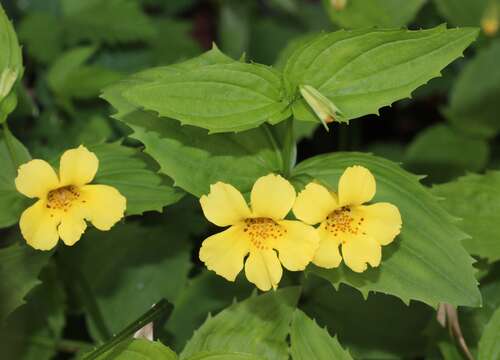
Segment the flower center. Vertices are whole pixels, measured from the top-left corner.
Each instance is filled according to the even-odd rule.
[[[245,226],[243,231],[249,235],[252,244],[260,250],[269,250],[271,247],[270,240],[277,239],[285,234],[288,231],[273,220],[269,218],[249,218],[244,220]]]
[[[328,215],[326,220],[323,224],[325,230],[330,232],[335,236],[343,234],[348,234],[357,235],[360,231],[361,226],[364,221],[363,217],[359,218],[354,216],[350,207],[346,206],[341,208],[333,211]],[[345,239],[341,239],[341,243],[345,243]]]
[[[47,198],[47,203],[46,207],[49,209],[58,209],[66,211],[70,208],[73,202],[80,197],[80,194],[77,187],[72,185],[67,186],[56,189],[49,192]]]

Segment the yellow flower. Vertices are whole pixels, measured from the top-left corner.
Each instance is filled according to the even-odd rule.
[[[379,266],[381,259],[381,246],[391,243],[400,232],[402,223],[401,216],[397,207],[388,203],[378,203],[370,205],[361,205],[374,197],[376,190],[376,183],[374,177],[369,170],[361,166],[352,166],[345,170],[339,181],[337,194],[316,183],[309,183],[298,196],[293,209],[295,216],[306,223],[313,225],[321,223],[317,230],[320,238],[320,245],[312,263],[325,268],[333,268],[339,266],[343,258],[346,265],[356,272],[366,271],[367,263],[374,267]],[[342,257],[339,249],[341,245]]]
[[[60,237],[66,245],[70,246],[76,243],[80,238],[87,226],[85,220],[90,221],[97,229],[105,231],[110,229],[113,225],[123,217],[126,206],[126,199],[114,187],[103,185],[86,185],[93,180],[98,168],[98,160],[95,154],[87,150],[84,146],[66,151],[60,159],[59,177],[49,164],[45,160],[34,159],[19,167],[15,184],[18,191],[30,198],[39,198],[37,202],[22,213],[20,220],[20,228],[23,236],[32,247],[42,250],[48,250],[54,247]]]
[[[304,270],[313,258],[319,242],[318,235],[314,228],[299,221],[284,220],[294,204],[296,194],[292,185],[279,175],[272,174],[259,178],[255,183],[251,192],[251,210],[239,190],[230,185],[221,182],[211,185],[210,193],[201,197],[200,201],[204,214],[209,221],[220,227],[230,226],[229,229],[205,239],[198,255],[208,268],[230,281],[234,281],[238,273],[242,270],[245,257],[249,254],[245,264],[245,273],[248,280],[264,291],[277,287],[282,275],[282,265],[289,270],[294,271]]]

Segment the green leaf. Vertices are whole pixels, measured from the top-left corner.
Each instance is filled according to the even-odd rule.
[[[5,248],[0,249],[0,323],[4,320],[8,314],[25,302],[24,298],[30,290],[40,283],[38,276],[42,268],[46,265],[50,258],[51,254],[50,252],[37,251],[26,245],[16,243]]]
[[[341,344],[346,347],[355,359],[413,359],[423,357],[427,340],[422,334],[435,313],[430,307],[418,302],[411,302],[408,307],[395,297],[381,294],[370,294],[366,300],[355,290],[342,284],[337,291],[328,284],[321,285],[316,283],[320,280],[313,278],[311,284],[313,290],[303,292],[308,295],[304,305],[304,311],[310,316],[315,318],[321,326],[327,326],[329,331],[335,334]]]
[[[84,65],[95,52],[96,47],[79,47],[68,51],[61,55],[59,59],[53,63],[47,74],[47,81],[50,88],[56,95],[63,99],[74,98],[87,99],[98,95],[102,88],[120,79],[122,76],[115,72],[93,65]]]
[[[333,5],[331,0],[323,0],[323,3],[329,14],[332,21],[342,27],[351,29],[355,28],[378,27],[401,27],[408,24],[415,17],[417,13],[427,0],[351,0],[347,1],[345,9],[337,10]]]
[[[476,0],[472,1],[464,0],[434,0],[435,3],[438,10],[452,25],[459,26],[475,26],[479,25],[482,16],[486,7],[490,0]]]
[[[353,165],[361,165],[369,169],[375,176],[377,183],[377,191],[373,202],[389,202],[398,207],[402,216],[403,224],[401,233],[392,244],[383,248],[382,262],[379,267],[370,269],[360,274],[352,272],[344,265],[337,269],[328,270],[312,266],[308,271],[325,278],[336,286],[341,283],[345,283],[358,289],[366,296],[370,290],[395,295],[407,303],[411,298],[435,306],[443,302],[455,305],[478,306],[482,303],[477,286],[472,265],[473,260],[459,243],[467,236],[454,224],[454,220],[438,203],[432,194],[418,182],[418,177],[403,170],[396,164],[384,159],[361,153],[340,153],[313,157],[299,164],[294,170],[292,179],[299,188],[313,180],[318,180],[336,190],[339,178],[346,168]]]
[[[96,360],[114,360],[112,359],[129,360],[177,360],[177,355],[167,347],[159,342],[151,341],[143,339],[131,339],[131,340],[123,342],[111,350],[96,358]]]
[[[296,310],[294,316],[291,327],[291,354],[293,360],[307,360],[311,359],[320,360],[328,360],[332,359],[341,360],[353,360],[348,352],[343,349],[336,338],[332,338],[326,329],[320,328],[315,321],[309,318],[301,310]]]
[[[2,357],[6,359],[33,360],[46,360],[53,359],[57,352],[57,346],[62,335],[63,328],[65,324],[65,294],[54,267],[49,265],[42,272],[40,277],[43,282],[32,290],[26,298],[26,302],[12,313],[5,324],[0,325],[0,346],[2,350]]]
[[[176,299],[187,280],[187,276],[191,267],[188,235],[190,231],[190,222],[185,220],[186,214],[179,211],[172,211],[165,219],[166,224],[155,226],[143,226],[133,223],[116,225],[110,232],[88,231],[75,247],[63,247],[63,254],[68,264],[79,264],[72,271],[80,272],[87,284],[101,314],[104,323],[111,333],[117,333],[141,315],[163,297],[172,302]],[[87,318],[94,339],[105,340],[102,335],[94,318]]]
[[[157,112],[161,116],[176,119],[185,125],[192,125],[210,130],[211,133],[240,131],[256,127],[265,122],[273,124],[280,122],[290,116],[287,102],[283,97],[281,75],[274,70],[263,65],[234,62],[225,64],[218,64],[194,67],[184,72],[166,72],[160,78],[130,86],[123,94],[127,100],[138,107]]]
[[[298,97],[298,86],[309,85],[315,88],[339,108],[342,113],[339,120],[347,120],[370,114],[378,114],[378,109],[401,99],[409,97],[414,90],[431,79],[440,75],[440,71],[447,65],[462,54],[464,50],[477,36],[477,29],[472,28],[454,29],[446,29],[443,25],[432,29],[415,31],[403,30],[369,30],[341,31],[321,35],[301,46],[290,57],[284,69],[285,86],[288,97],[295,100],[293,107],[294,116],[301,120],[317,121],[305,102]]]
[[[0,102],[8,95],[15,82],[22,74],[22,53],[13,27],[6,15],[1,4],[0,5]]]
[[[490,171],[483,175],[470,174],[450,183],[434,186],[432,192],[443,199],[442,204],[450,213],[463,219],[457,225],[470,236],[461,242],[470,254],[477,255],[485,258],[492,262],[500,260],[500,243],[498,240],[500,233],[497,225],[500,219],[500,171]]]
[[[17,175],[17,169],[19,165],[25,163],[31,159],[30,155],[28,151],[20,141],[11,136],[12,142],[12,153],[7,144],[4,132],[0,130],[0,166],[2,170],[0,173],[0,228],[7,227],[17,223],[23,210],[29,206],[30,200],[16,190],[14,181]]]
[[[186,360],[265,360],[266,358],[252,354],[233,352],[204,352],[191,356]]]
[[[500,111],[500,106],[497,100],[500,95],[500,69],[498,66],[498,59],[500,56],[500,40],[496,40],[488,48],[480,50],[475,58],[466,64],[460,73],[451,94],[449,106],[445,109],[444,113],[451,123],[463,132],[473,135],[490,138],[495,136],[500,129],[500,124],[498,120],[498,114]]]
[[[284,360],[288,359],[288,346],[286,340],[293,315],[300,293],[299,288],[289,287],[249,298],[239,303],[235,304],[213,317],[209,317],[206,321],[195,333],[181,354],[181,359],[186,359],[195,354],[202,351],[240,351],[262,356],[269,359]]]
[[[123,91],[135,84],[164,76],[168,73],[183,71],[202,64],[232,61],[215,48],[199,57],[174,66],[150,69],[105,89],[103,97],[119,111],[114,117],[124,122],[135,132],[129,135],[145,144],[145,152],[153,157],[160,164],[160,171],[173,179],[175,185],[196,196],[200,196],[208,192],[210,184],[220,181],[228,182],[245,192],[250,190],[256,178],[283,169],[282,146],[277,140],[279,128],[264,126],[237,134],[226,133],[210,135],[204,130],[189,126],[181,126],[177,121],[156,116],[150,112],[139,110],[122,96]]]
[[[110,44],[147,40],[154,36],[155,30],[150,20],[142,11],[137,1],[129,0],[109,0],[105,1],[95,0],[89,0],[82,2],[78,0],[62,0],[61,3],[64,17],[65,31],[65,35],[69,43],[75,44],[83,40],[89,40],[93,42],[102,42]]]
[[[456,131],[448,125],[442,124],[437,124],[426,129],[418,134],[413,140],[407,148],[404,160],[405,167],[415,173],[429,175],[428,182],[441,182],[450,180],[471,171],[475,172],[483,170],[487,163],[490,151],[488,142],[482,139],[475,139]],[[446,149],[444,152],[437,149]]]
[[[197,328],[203,324],[209,314],[217,312],[230,305],[235,298],[242,299],[248,297],[253,289],[249,282],[244,279],[240,276],[235,283],[229,282],[217,275],[213,272],[206,270],[199,275],[192,279],[190,279],[174,303],[174,309],[166,324],[165,329],[169,336],[165,337],[165,343],[169,343],[174,350],[181,350]]]
[[[19,25],[19,37],[26,48],[28,54],[36,60],[44,64],[52,62],[63,50],[63,28],[58,18],[48,13],[38,12],[32,12],[23,17]]]
[[[500,306],[494,313],[492,317],[486,326],[483,334],[479,343],[479,359],[500,359]]]
[[[163,207],[174,203],[180,200],[185,193],[171,186],[171,181],[164,176],[157,173],[157,166],[150,158],[134,148],[127,147],[117,144],[101,144],[89,147],[91,151],[95,152],[99,160],[99,168],[94,182],[112,186],[118,189],[127,199],[127,208],[126,215],[132,215],[141,214],[146,211],[156,211],[161,212]]]

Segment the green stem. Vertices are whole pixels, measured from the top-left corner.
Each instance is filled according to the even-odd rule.
[[[291,116],[290,118],[286,120],[286,126],[283,144],[283,152],[284,174],[287,178],[291,176],[291,172],[296,162],[296,158],[297,154],[295,137],[294,130],[294,120]]]
[[[154,321],[164,315],[169,315],[173,308],[173,307],[167,300],[163,299],[156,304],[147,312],[139,318],[118,334],[112,338],[106,343],[98,348],[87,356],[82,359],[85,360],[91,360],[95,359],[99,356],[110,350],[118,344],[125,340],[131,336],[137,331],[142,328],[149,323]]]
[[[7,121],[6,121],[2,123],[4,135],[6,145],[13,164],[16,169],[19,167],[20,163],[19,163],[15,153],[14,144],[13,140],[14,138],[8,126]]]

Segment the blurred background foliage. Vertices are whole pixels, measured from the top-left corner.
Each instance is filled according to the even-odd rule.
[[[54,159],[65,149],[83,143],[90,146],[119,141],[130,131],[109,116],[114,112],[99,96],[103,87],[140,70],[181,61],[211,48],[213,43],[230,56],[282,67],[288,55],[303,41],[319,31],[333,31],[340,28],[387,27],[429,28],[446,22],[449,26],[479,26],[482,33],[463,59],[454,62],[443,74],[415,92],[412,98],[382,109],[379,114],[347,125],[334,123],[329,133],[315,124],[297,122],[298,160],[322,153],[343,150],[368,151],[401,163],[408,171],[428,175],[424,181],[436,195],[448,198],[443,204],[452,214],[466,219],[459,225],[473,237],[463,243],[471,254],[476,255],[483,302],[481,309],[459,309],[465,341],[476,355],[481,335],[495,309],[500,305],[500,228],[490,226],[499,222],[500,177],[495,170],[500,168],[500,41],[499,36],[500,2],[496,0],[108,0],[0,0],[23,45],[24,77],[17,89],[19,106],[9,118],[10,128],[35,157]],[[16,246],[0,248],[0,277],[14,269],[19,272],[8,290],[18,297],[1,308],[14,309],[0,335],[0,347],[4,359],[66,359],[105,340],[142,314],[153,303],[163,296],[176,305],[170,319],[157,333],[172,348],[179,352],[208,315],[250,295],[251,287],[240,279],[234,285],[203,269],[196,256],[201,237],[211,232],[192,197],[165,209],[166,216],[149,212],[115,228],[110,234],[91,231],[74,248],[65,248],[53,257]],[[312,276],[302,280],[304,287],[300,303],[303,310],[331,331],[355,358],[432,358],[459,359],[463,356],[455,345],[454,337],[436,323],[434,309],[415,301],[407,305],[392,296],[372,293],[366,302],[357,291],[342,285],[338,290]],[[0,230],[2,245],[14,244],[19,238],[16,227]],[[16,220],[0,216],[0,223],[11,226]],[[0,140],[0,157],[6,154],[3,136]],[[0,190],[8,187],[0,173]],[[127,145],[140,146],[134,139],[126,139]],[[25,294],[33,287],[20,307]],[[164,233],[171,234],[166,243]]]

